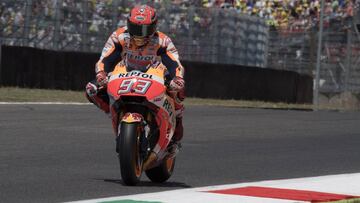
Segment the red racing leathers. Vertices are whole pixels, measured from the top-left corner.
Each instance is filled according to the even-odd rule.
[[[120,62],[125,63],[128,68],[136,70],[146,70],[147,66],[157,61],[161,62],[167,67],[169,78],[166,79],[170,82],[170,88],[174,83],[174,86],[181,87],[176,92],[169,90],[169,94],[174,98],[176,102],[175,107],[177,115],[177,126],[174,137],[176,141],[180,141],[183,135],[182,116],[184,108],[183,104],[181,102],[185,99],[184,88],[184,69],[179,60],[178,52],[170,38],[163,33],[158,31],[154,33],[151,37],[147,39],[147,43],[141,47],[137,47],[131,38],[126,26],[116,29],[109,38],[106,43],[99,60],[96,64],[95,72],[98,79],[88,83],[86,87],[86,92],[87,98],[101,109],[107,113],[109,112],[109,100],[106,92],[106,88],[101,88],[102,84],[106,79],[104,75],[112,71],[116,64]]]

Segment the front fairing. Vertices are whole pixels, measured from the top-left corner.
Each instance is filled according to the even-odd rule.
[[[156,98],[161,97],[165,94],[166,90],[166,86],[164,85],[165,81],[160,71],[154,71],[148,70],[146,73],[134,70],[134,71],[127,72],[125,68],[121,69],[115,70],[111,73],[109,80],[107,91],[114,101],[121,99],[121,97],[126,96],[141,97],[145,97],[149,101],[155,100]]]

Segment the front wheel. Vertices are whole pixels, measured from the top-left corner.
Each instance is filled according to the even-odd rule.
[[[121,132],[120,138],[118,143],[120,167],[121,171],[121,175],[123,182],[127,185],[135,185],[139,183],[142,172],[143,159],[140,153],[140,139],[142,131],[139,123],[127,123],[121,122],[121,128],[120,132]]]
[[[169,158],[165,158],[162,163],[158,166],[145,171],[146,174],[149,179],[153,182],[160,183],[164,182],[170,178],[173,172],[175,164],[175,157],[170,158],[169,156]]]

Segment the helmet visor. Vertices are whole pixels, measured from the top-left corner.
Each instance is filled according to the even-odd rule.
[[[141,37],[146,37],[152,35],[155,31],[156,27],[156,23],[155,23],[148,25],[141,25],[133,23],[129,20],[128,21],[127,25],[130,35]]]

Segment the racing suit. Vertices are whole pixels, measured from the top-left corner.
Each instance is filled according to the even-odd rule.
[[[137,47],[131,39],[126,26],[116,29],[109,38],[106,43],[99,60],[96,64],[95,72],[98,73],[102,71],[106,73],[111,72],[117,63],[122,62],[131,69],[138,70],[146,70],[146,67],[156,61],[162,62],[166,67],[170,77],[166,80],[171,80],[176,77],[184,78],[184,69],[179,60],[178,52],[176,48],[169,37],[164,34],[164,33],[157,31],[150,37],[145,45],[141,47]],[[86,95],[89,101],[93,103],[106,113],[109,113],[109,99],[105,88],[99,89],[96,80],[95,80],[88,83],[86,87]],[[184,88],[176,93],[170,94],[175,100],[176,120],[176,127],[174,135],[174,141],[177,142],[181,140],[183,136],[183,130],[182,119],[184,108],[182,102],[185,98]]]

